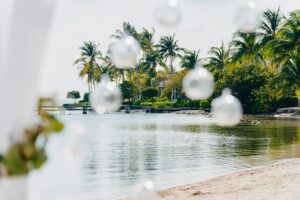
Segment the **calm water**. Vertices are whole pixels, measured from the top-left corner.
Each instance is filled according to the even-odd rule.
[[[268,164],[284,159],[300,157],[300,121],[283,121],[267,120],[265,124],[259,125],[241,125],[231,128],[221,128],[211,125],[207,118],[200,116],[194,116],[170,114],[110,114],[101,116],[93,115],[73,115],[60,117],[67,125],[65,132],[52,138],[49,145],[49,161],[42,170],[31,174],[30,179],[30,200],[106,200],[117,199],[132,194],[136,185],[148,179],[153,180],[160,189],[198,181],[235,171]],[[72,160],[66,160],[65,146],[68,142],[73,141],[73,127],[76,122],[86,129],[85,137],[80,140],[78,147],[87,144],[85,150],[79,152],[79,156]]]

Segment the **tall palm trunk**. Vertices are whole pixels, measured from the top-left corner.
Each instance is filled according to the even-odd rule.
[[[91,92],[91,85],[88,81],[88,90],[90,94]]]
[[[173,65],[174,59],[172,56],[170,59],[170,74],[171,72],[170,76],[170,80],[173,78],[174,74],[174,69]],[[176,97],[175,91],[176,92],[174,87],[172,87],[171,94],[171,101],[174,101]]]
[[[126,71],[124,70],[122,70],[122,82],[126,81],[125,80],[125,75]]]
[[[132,82],[132,71],[130,70],[128,71],[129,77],[130,82]]]
[[[138,98],[140,101],[140,67],[139,64],[136,68],[136,83],[138,90]]]
[[[96,79],[95,75],[94,70],[95,57],[93,56],[92,55],[90,62],[89,61],[89,66],[90,66],[89,70],[88,74],[89,73],[91,77],[90,81],[89,85],[90,83],[90,90],[89,88],[90,91],[88,92],[92,92],[94,90],[95,86],[95,77]]]

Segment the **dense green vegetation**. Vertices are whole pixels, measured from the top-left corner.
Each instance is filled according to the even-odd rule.
[[[81,97],[80,92],[78,91],[69,91],[67,94],[67,98],[74,99],[74,103],[76,100],[76,99],[80,99]]]
[[[144,28],[140,31],[130,24],[125,22],[121,30],[117,30],[111,37],[115,39],[119,39],[129,34],[139,41],[142,51],[142,55],[135,69],[118,69],[111,62],[109,51],[105,54],[98,50],[98,44],[91,42],[86,42],[80,47],[81,57],[74,62],[80,69],[79,76],[86,79],[90,92],[94,89],[96,83],[100,81],[102,74],[108,74],[110,78],[120,84],[126,104],[145,105],[156,107],[190,106],[198,108],[208,108],[212,99],[205,101],[191,101],[186,98],[182,86],[182,81],[187,72],[194,68],[195,64],[199,63],[210,70],[214,75],[216,83],[216,89],[212,98],[218,96],[223,88],[228,87],[232,89],[234,95],[239,98],[246,113],[265,113],[272,112],[281,107],[297,105],[297,95],[300,99],[300,10],[294,11],[288,16],[284,16],[279,9],[275,11],[266,10],[263,15],[260,26],[256,32],[246,32],[238,31],[234,33],[232,41],[227,45],[222,42],[221,47],[213,47],[209,50],[207,58],[200,58],[198,50],[188,50],[181,47],[175,36],[162,36],[156,44],[153,39],[155,31]],[[181,69],[175,70],[178,64]]]

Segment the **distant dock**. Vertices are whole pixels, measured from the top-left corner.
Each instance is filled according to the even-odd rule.
[[[195,110],[194,108],[190,107],[169,108],[152,108],[151,106],[147,106],[127,105],[123,105],[120,107],[120,111],[124,111],[127,113],[129,113],[133,111],[144,111],[147,113],[166,113],[183,111],[188,110]],[[44,106],[43,108],[42,106],[42,111],[47,111],[52,112],[57,111],[55,112],[60,112],[60,114],[65,114],[66,111],[79,111],[83,113],[81,114],[87,114],[87,112],[94,112],[94,109],[90,106]]]

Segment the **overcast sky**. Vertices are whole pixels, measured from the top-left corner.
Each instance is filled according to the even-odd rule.
[[[41,95],[56,95],[59,97],[64,97],[67,91],[72,90],[87,91],[87,87],[84,81],[78,78],[78,72],[75,66],[72,65],[74,61],[79,55],[78,47],[85,41],[93,40],[100,43],[100,49],[105,52],[110,42],[109,36],[118,28],[121,28],[122,21],[127,21],[134,25],[139,30],[143,27],[149,28],[154,27],[156,31],[156,41],[161,35],[176,33],[176,37],[179,41],[180,46],[192,50],[200,49],[202,56],[206,55],[208,49],[212,46],[220,46],[222,39],[226,43],[230,41],[233,32],[237,30],[236,17],[235,17],[242,6],[247,5],[247,0],[180,0],[179,5],[183,15],[183,18],[180,24],[173,28],[167,28],[158,24],[155,19],[155,8],[165,0],[58,0],[49,39],[49,43],[41,73],[39,85],[39,90]],[[283,12],[287,14],[289,12],[300,8],[300,0],[257,0],[257,8],[261,10],[266,8],[275,9],[280,6]]]

